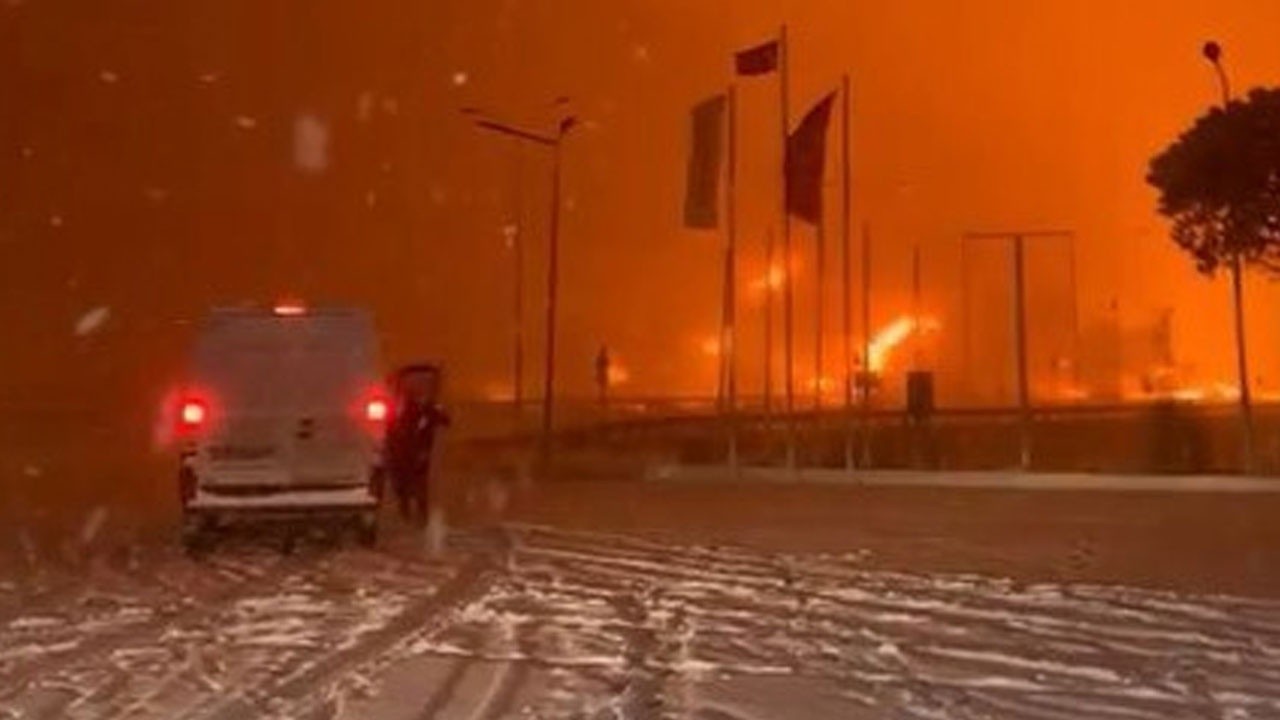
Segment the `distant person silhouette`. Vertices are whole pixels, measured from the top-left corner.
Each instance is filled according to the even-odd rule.
[[[595,379],[598,391],[598,400],[601,407],[606,407],[608,400],[609,378],[611,366],[611,360],[607,346],[601,345],[597,354],[595,361]]]

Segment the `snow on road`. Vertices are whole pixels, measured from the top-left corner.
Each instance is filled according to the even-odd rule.
[[[161,553],[132,569],[99,568],[81,582],[0,582],[0,717],[45,718],[307,718],[375,720],[526,717],[643,718],[1034,718],[1280,718],[1280,602],[1218,596],[1190,596],[1120,587],[1022,584],[988,577],[919,575],[865,569],[863,555],[783,556],[729,548],[671,546],[641,539],[511,526],[498,533],[456,534],[440,558],[421,558],[411,544],[375,552],[350,549],[311,550],[291,557],[253,549],[227,549],[199,562]]]

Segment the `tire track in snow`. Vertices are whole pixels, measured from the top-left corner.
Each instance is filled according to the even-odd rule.
[[[210,707],[198,709],[189,716],[206,720],[236,720],[269,710],[278,711],[282,708],[268,707],[268,700],[286,707],[301,708],[317,703],[317,696],[331,689],[333,684],[354,668],[392,649],[407,636],[431,632],[448,622],[451,611],[468,603],[483,594],[492,580],[491,561],[487,555],[476,555],[460,567],[453,577],[438,588],[436,592],[410,605],[383,626],[366,634],[353,646],[310,658],[302,669],[229,690],[227,696]]]
[[[444,680],[432,695],[428,702],[416,716],[416,720],[434,720],[453,702],[458,688],[467,674],[474,667],[474,662],[470,659],[459,659],[454,662]]]
[[[1181,597],[1164,592],[1100,586],[1060,587],[1023,588],[1010,583],[975,577],[932,577],[864,571],[847,574],[812,572],[802,564],[797,569],[795,591],[807,598],[803,621],[785,634],[795,645],[814,644],[834,627],[874,631],[904,649],[903,660],[886,681],[913,695],[922,718],[938,707],[969,716],[1006,715],[1016,706],[1015,717],[1059,717],[1060,711],[1052,701],[1030,702],[1035,696],[1079,696],[1098,717],[1151,718],[1165,716],[1203,697],[1227,698],[1240,718],[1264,710],[1268,687],[1276,688],[1276,635],[1271,619],[1280,606],[1225,597]],[[562,574],[617,589],[640,577],[664,578],[687,603],[712,608],[699,616],[704,636],[721,626],[724,636],[743,634],[754,637],[787,620],[786,585],[769,574],[777,566],[761,561],[743,563],[735,556],[722,563],[718,552],[665,548],[643,541],[629,543],[625,539],[559,535],[554,531],[534,528],[528,554]],[[1162,659],[1190,652],[1199,671],[1216,677],[1217,696],[1205,690],[1189,693],[1175,682],[1163,680]],[[828,661],[832,677],[849,676],[848,657]],[[1243,616],[1228,610],[1237,606],[1248,609]],[[819,669],[806,657],[807,672]],[[1229,691],[1243,683],[1246,692]]]
[[[220,638],[225,626],[219,621],[236,617],[240,604],[261,599],[271,592],[304,593],[302,597],[323,596],[344,573],[385,584],[388,576],[408,578],[422,574],[423,562],[380,552],[317,550],[290,557],[281,557],[278,553],[222,558],[214,562],[203,560],[193,567],[207,567],[215,571],[203,575],[239,579],[198,603],[187,602],[193,611],[159,618],[160,626],[147,625],[140,635],[131,625],[128,637],[87,658],[75,657],[57,671],[62,674],[78,670],[81,685],[95,674],[90,670],[105,665],[116,667],[108,658],[130,664],[125,658],[133,654],[167,656],[168,662],[155,667],[161,674],[151,673],[152,668],[120,668],[126,676],[123,682],[111,678],[89,686],[83,693],[63,692],[47,710],[54,717],[83,710],[98,719],[132,717],[148,709],[186,696],[194,703],[225,688],[214,677],[227,671],[217,654],[209,655],[199,637],[212,632]],[[257,561],[263,557],[273,558],[265,566]],[[179,579],[166,585],[183,588]],[[339,612],[350,612],[352,608],[339,606]],[[189,571],[190,562],[180,567]]]
[[[3,679],[5,686],[0,692],[0,702],[10,703],[29,690],[37,679],[55,677],[76,666],[106,666],[111,653],[127,645],[154,645],[169,631],[186,625],[195,624],[214,616],[226,606],[255,592],[261,583],[271,583],[314,568],[314,563],[298,568],[277,561],[259,573],[247,574],[203,597],[187,596],[169,599],[182,605],[177,611],[170,613],[151,613],[147,618],[114,626],[83,636],[66,648],[37,658],[31,662],[10,671]],[[57,706],[64,707],[76,701],[76,696],[68,694]]]

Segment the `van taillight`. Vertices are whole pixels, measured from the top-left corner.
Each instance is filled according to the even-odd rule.
[[[179,415],[182,426],[186,429],[191,430],[198,429],[203,426],[207,418],[207,408],[202,402],[195,400],[186,400],[181,404]]]
[[[379,423],[383,423],[388,419],[389,413],[389,406],[386,400],[380,399],[372,399],[366,403],[365,410],[366,419],[372,422]]]

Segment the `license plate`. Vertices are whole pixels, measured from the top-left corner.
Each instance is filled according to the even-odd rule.
[[[211,460],[218,461],[253,461],[266,459],[272,457],[275,453],[275,446],[220,445],[211,447],[209,452]]]

